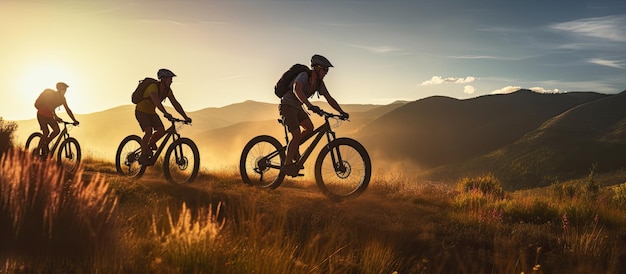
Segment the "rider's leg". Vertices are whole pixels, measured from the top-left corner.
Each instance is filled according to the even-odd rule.
[[[282,165],[287,165],[292,163],[294,156],[298,150],[302,137],[300,126],[302,122],[308,118],[308,117],[304,111],[301,107],[297,107],[285,104],[279,104],[279,111],[282,118],[283,122],[286,126],[292,137],[290,141],[287,146],[287,149],[285,161]]]
[[[301,141],[302,133],[300,132],[300,128],[296,128],[296,129],[290,131],[292,137],[287,147],[287,151],[286,153],[284,166],[285,165],[292,163],[294,157],[299,148],[299,146]]]
[[[156,130],[150,139],[149,144],[148,142],[149,147],[156,147],[156,145],[157,141],[161,139],[165,134],[166,133],[164,127],[159,127],[161,128],[156,128]]]
[[[50,133],[49,126],[51,124],[50,120],[51,118],[40,115],[37,115],[38,122],[42,131],[42,136],[37,147],[38,150],[44,147],[44,145],[47,145],[49,141],[49,137]]]
[[[292,138],[287,147],[287,152],[285,160],[283,172],[288,175],[293,176],[297,176],[299,172],[299,169],[303,168],[302,166],[298,166],[292,161],[299,160],[300,155],[299,150],[300,143],[302,143],[306,136],[310,135],[313,131],[313,125],[311,119],[303,119],[300,123],[296,129],[291,131]],[[304,129],[301,133],[300,126]],[[308,118],[308,116],[305,117]]]
[[[313,133],[314,127],[313,129],[314,126],[311,120],[310,119],[306,119],[300,123],[300,125],[303,129],[301,133],[301,142],[300,144]]]
[[[155,146],[156,142],[162,138],[165,134],[165,129],[163,124],[159,116],[155,113],[156,114],[151,114],[149,117],[150,123],[155,130],[155,131],[148,143],[149,147],[154,146]]]
[[[145,127],[147,128],[143,128],[144,134],[144,135],[141,141],[141,160],[144,161],[149,157],[151,152],[149,148],[149,141],[153,135],[153,131],[152,127]]]
[[[149,142],[152,137],[154,128],[162,127],[162,123],[160,123],[159,117],[155,114],[151,114],[136,110],[135,112],[135,116],[141,128],[144,133],[144,135],[141,140],[141,156],[139,160],[142,164],[147,162],[148,159],[152,152],[149,148]]]
[[[300,127],[304,128],[303,129],[300,134],[300,136],[299,145],[300,145],[309,137],[313,134],[313,130],[314,130],[312,121],[310,119],[306,119],[300,123]],[[301,156],[299,149],[297,149],[294,156],[293,161],[298,161]]]
[[[38,149],[42,149],[44,146],[48,144],[49,140],[49,136],[50,132],[47,126],[44,126],[40,129],[42,129],[42,136],[40,140],[39,139]]]
[[[299,175],[299,168],[293,162],[294,157],[298,151],[301,140],[302,135],[298,126],[295,130],[290,131],[292,138],[287,146],[287,150],[285,160],[281,168],[281,173],[294,177]]]
[[[59,127],[58,123],[54,122],[55,123],[49,124],[52,128],[52,131],[47,139],[48,143],[55,138],[55,137],[59,135],[60,131],[60,127]]]

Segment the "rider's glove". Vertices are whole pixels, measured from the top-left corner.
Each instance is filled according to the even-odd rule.
[[[173,118],[174,117],[170,114],[166,112],[165,114],[164,112],[164,117],[168,119],[168,120],[172,120]]]
[[[321,116],[322,114],[323,116],[323,112],[320,107],[313,105],[312,105],[308,107],[308,109],[317,114]]]
[[[342,119],[346,120],[349,119],[349,114],[346,112],[341,112],[340,114]]]

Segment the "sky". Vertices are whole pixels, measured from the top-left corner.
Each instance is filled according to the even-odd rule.
[[[155,77],[158,69],[167,68],[177,74],[172,85],[175,96],[187,112],[213,107],[220,107],[249,100],[278,103],[272,88],[282,73],[294,63],[309,64],[312,54],[325,55],[334,65],[324,80],[331,94],[341,104],[388,104],[398,100],[414,101],[431,96],[445,96],[464,99],[527,88],[540,92],[592,91],[611,94],[626,90],[626,1],[452,0],[424,1],[372,0],[289,0],[214,0],[140,1],[126,0],[54,1],[0,0],[0,116],[5,120],[35,119],[34,101],[41,91],[62,80],[70,86],[66,95],[69,106],[75,114],[88,114],[131,103],[130,97],[139,80],[145,77]]]

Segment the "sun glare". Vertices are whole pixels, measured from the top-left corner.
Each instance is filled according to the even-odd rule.
[[[44,64],[37,64],[25,69],[20,80],[20,84],[18,92],[22,99],[27,100],[35,100],[40,93],[47,88],[57,89],[55,86],[57,82],[66,82],[71,87],[77,83],[73,82],[76,78],[72,71],[61,65],[50,63],[46,63]]]

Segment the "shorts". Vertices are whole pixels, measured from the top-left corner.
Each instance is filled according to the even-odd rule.
[[[43,131],[47,130],[49,125],[53,130],[54,131],[59,130],[59,127],[55,119],[51,117],[46,116],[38,113],[37,116],[38,122],[40,126],[40,129]]]
[[[281,116],[283,121],[287,126],[287,127],[290,132],[299,128],[300,125],[303,121],[310,120],[307,113],[300,107],[296,107],[291,105],[283,104],[279,104],[279,112]]]
[[[142,132],[145,128],[149,128],[148,127],[153,129],[164,128],[164,126],[161,120],[157,114],[156,113],[152,114],[150,114],[135,110],[135,116],[142,130]]]

